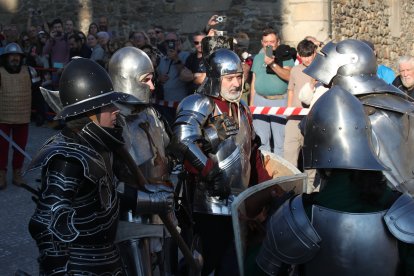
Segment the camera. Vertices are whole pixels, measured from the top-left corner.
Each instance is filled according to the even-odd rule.
[[[174,40],[168,40],[167,43],[167,48],[173,50],[177,49],[176,48],[176,45]]]
[[[226,22],[226,16],[219,16],[217,17],[216,17],[215,21],[219,23],[222,23]]]

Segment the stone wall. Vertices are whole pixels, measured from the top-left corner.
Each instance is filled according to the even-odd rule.
[[[254,53],[260,48],[261,30],[268,25],[279,29],[288,44],[295,46],[305,35],[313,35],[324,41],[331,39],[338,40],[349,38],[359,38],[372,40],[375,44],[380,62],[393,66],[398,57],[405,54],[414,54],[414,35],[411,28],[414,17],[414,0],[386,0],[382,1],[374,0],[298,0],[126,0],[118,1],[96,0],[24,0],[20,1],[12,0],[1,0],[0,5],[0,18],[2,24],[15,23],[24,31],[28,15],[28,8],[40,9],[48,21],[58,17],[64,20],[70,18],[77,22],[80,29],[86,33],[89,24],[103,15],[109,17],[110,29],[119,37],[127,37],[129,32],[133,30],[145,30],[154,24],[162,25],[169,30],[179,30],[185,39],[189,34],[202,29],[212,14],[226,14],[228,19],[224,27],[230,34],[240,31],[246,32],[250,38],[250,51]]]
[[[414,35],[412,28],[414,21],[414,2],[410,0],[399,0],[401,1],[389,0],[380,1],[374,0],[331,0],[332,8],[332,29],[333,39],[337,41],[350,38],[371,40],[375,45],[379,62],[386,64],[395,69],[395,63],[400,56],[408,54],[414,55]]]

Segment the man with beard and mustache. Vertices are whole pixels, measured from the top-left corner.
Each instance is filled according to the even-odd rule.
[[[409,100],[413,101],[414,95],[414,57],[410,56],[404,56],[400,57],[397,64],[398,64],[398,68],[400,75],[396,77],[392,83],[395,86],[407,94],[407,95],[412,98]]]
[[[13,141],[24,151],[28,138],[28,132],[31,113],[31,88],[33,84],[39,81],[36,71],[32,68],[22,64],[24,54],[19,45],[15,43],[9,43],[5,48],[3,53],[0,57],[2,66],[0,68],[0,130],[5,134],[12,137]],[[0,137],[0,190],[6,188],[7,184],[7,170],[9,142]],[[12,184],[19,186],[25,182],[22,176],[21,171],[24,161],[24,157],[18,150],[14,150],[12,164],[13,173]]]
[[[68,37],[68,41],[70,50],[70,58],[77,56],[85,58],[90,58],[92,51],[89,47],[82,43],[82,39],[76,32]]]
[[[192,211],[192,220],[194,220],[194,234],[200,238],[204,262],[202,275],[208,275],[214,270],[217,275],[238,275],[238,270],[235,263],[233,243],[233,233],[230,209],[234,198],[249,186],[271,178],[264,167],[257,149],[260,144],[253,130],[251,113],[246,103],[241,101],[243,82],[243,71],[241,61],[237,54],[228,49],[221,48],[206,55],[203,50],[204,61],[207,78],[196,93],[183,99],[177,109],[177,113],[173,129],[173,138],[170,144],[171,152],[177,153],[177,158],[183,163],[188,174],[187,183],[191,184],[186,187]],[[198,239],[193,238],[193,243]]]

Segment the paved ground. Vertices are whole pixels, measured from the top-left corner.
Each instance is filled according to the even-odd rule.
[[[38,254],[36,244],[32,239],[28,231],[28,222],[34,210],[35,205],[31,198],[31,194],[27,191],[21,188],[11,185],[11,172],[9,172],[9,184],[6,190],[0,192],[0,275],[4,276],[15,275],[15,271],[19,269],[33,275],[38,275],[38,267],[36,259]],[[44,127],[37,127],[31,123],[29,133],[29,142],[26,150],[32,158],[45,141],[58,131]],[[25,178],[30,186],[35,187],[38,183],[34,180],[40,176],[40,170],[27,173]],[[28,159],[25,164],[27,167]]]

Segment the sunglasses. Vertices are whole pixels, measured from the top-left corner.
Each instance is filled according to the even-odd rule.
[[[194,41],[192,42],[196,45],[198,45],[202,42],[200,41]]]
[[[155,33],[158,33],[156,34],[163,32],[159,30],[156,30]]]

